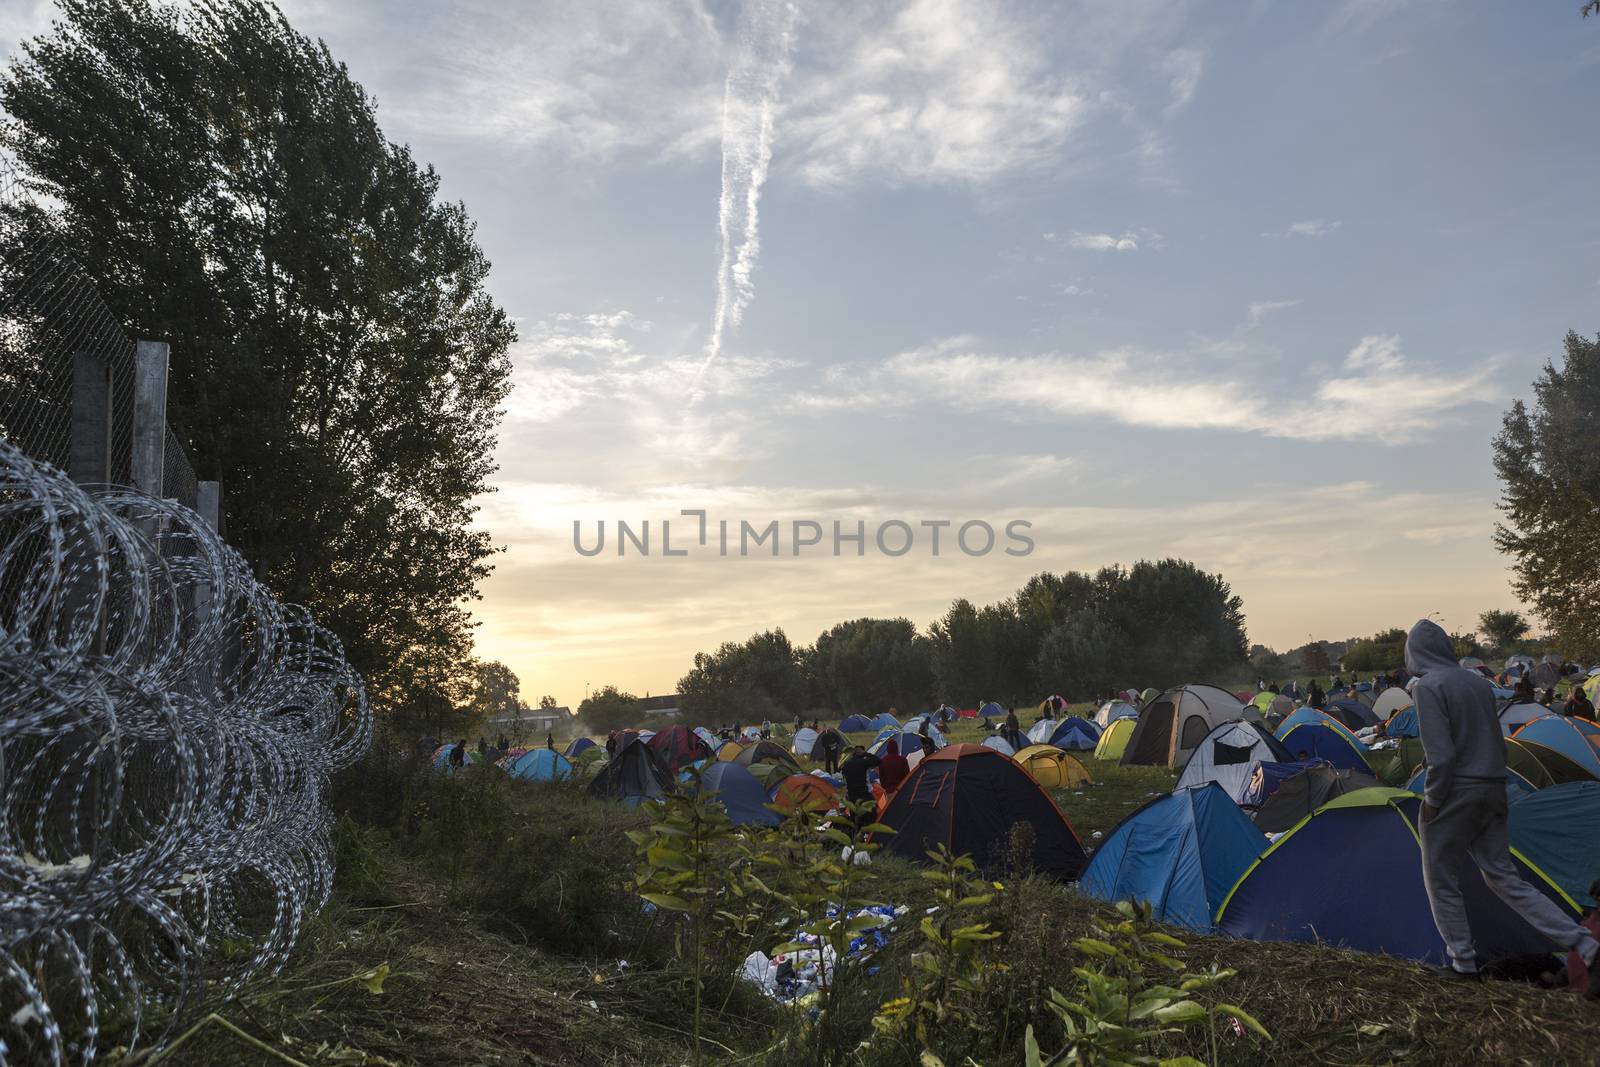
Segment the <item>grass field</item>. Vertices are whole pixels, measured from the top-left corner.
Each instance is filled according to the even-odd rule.
[[[249,1045],[216,1022],[204,1026],[158,1064],[371,1064],[375,1065],[672,1064],[690,1062],[685,985],[672,936],[624,887],[635,861],[624,832],[644,817],[569,787],[510,782],[486,767],[450,780],[379,762],[345,782],[337,891],[329,907],[309,923],[287,971],[217,1010],[261,1044]],[[1226,992],[1274,1033],[1273,1042],[1231,1037],[1219,1049],[1219,1062],[1234,1064],[1576,1064],[1597,1062],[1600,1005],[1516,983],[1464,987],[1441,981],[1404,962],[1309,946],[1186,937],[1185,962],[1194,969],[1216,962],[1239,971]],[[709,983],[709,1062],[792,1065],[822,1061],[796,1035],[800,1021],[733,979],[720,978]],[[1064,886],[1029,879],[1007,889],[1027,914],[1013,951],[1037,960],[1047,983],[1067,988],[1080,961],[1071,945],[1105,909]],[[1096,784],[1056,796],[1087,845],[1173,779],[1165,769],[1128,768],[1084,760]],[[849,1023],[868,1036],[867,1018],[905,969],[908,937],[898,937],[881,957],[882,973],[853,987]],[[928,902],[926,884],[905,863],[879,856],[880,896],[919,909]],[[917,1063],[914,1053],[879,1042],[870,1050],[845,1048],[830,1063]],[[1163,1056],[1207,1054],[1187,1038],[1158,1049]],[[1016,1046],[975,1063],[1020,1063]],[[980,727],[962,722],[951,739],[975,741]],[[725,958],[740,960],[749,946],[730,936]],[[388,967],[380,994],[361,978]]]

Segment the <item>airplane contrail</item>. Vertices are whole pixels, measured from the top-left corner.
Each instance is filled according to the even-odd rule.
[[[700,378],[722,352],[727,333],[739,326],[745,308],[754,296],[753,274],[759,252],[759,200],[770,162],[779,91],[792,66],[791,54],[799,8],[788,0],[753,0],[741,10],[738,35],[739,49],[726,79],[722,123],[722,162],[719,210],[720,257],[717,274],[717,297],[711,334],[693,387],[697,394]]]

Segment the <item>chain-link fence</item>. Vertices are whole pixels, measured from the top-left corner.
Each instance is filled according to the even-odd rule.
[[[364,752],[372,724],[362,681],[346,662],[340,644],[301,608],[276,601],[218,533],[217,483],[199,481],[178,437],[165,423],[167,349],[127,337],[42,204],[0,161],[0,1065],[92,1063],[109,1048],[158,1043],[212,991],[228,996],[284,962],[304,921],[332,891],[333,847],[326,797],[331,774]]]

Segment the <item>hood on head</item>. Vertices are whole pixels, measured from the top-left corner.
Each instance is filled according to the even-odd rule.
[[[885,750],[885,755],[890,756],[895,756],[899,755],[898,743],[896,739],[892,738],[886,741]]]
[[[1436,623],[1428,619],[1418,620],[1409,632],[1405,649],[1405,666],[1412,673],[1420,676],[1436,670],[1459,667],[1451,642],[1447,633]]]

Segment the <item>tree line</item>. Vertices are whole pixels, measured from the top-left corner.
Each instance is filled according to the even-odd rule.
[[[695,655],[692,667],[679,682],[680,709],[685,718],[710,723],[785,718],[809,712],[881,711],[893,706],[907,713],[945,703],[967,708],[989,699],[1007,706],[1030,705],[1055,692],[1071,700],[1091,699],[1111,687],[1148,686],[1236,676],[1246,664],[1248,648],[1242,602],[1221,575],[1208,573],[1188,561],[1168,558],[1087,572],[1041,573],[1029,579],[1014,595],[982,607],[960,598],[923,632],[907,618],[857,618],[835,624],[809,645],[796,645],[778,628]]]

